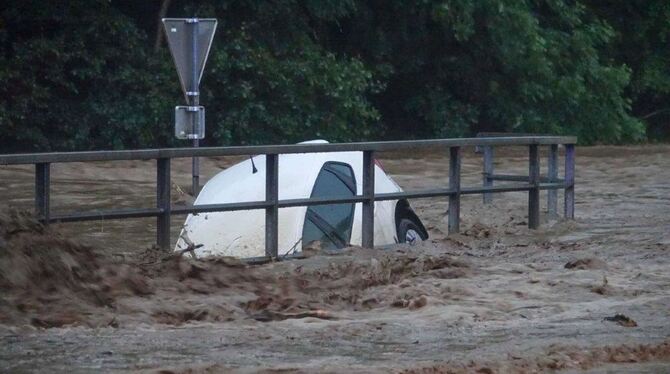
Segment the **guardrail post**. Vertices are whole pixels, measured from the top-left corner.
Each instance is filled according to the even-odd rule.
[[[375,174],[374,151],[363,151],[363,196],[365,199],[362,204],[362,247],[367,248],[374,248],[374,208]]]
[[[556,182],[558,175],[558,144],[552,144],[549,149],[548,162],[548,174],[549,182],[552,183]],[[555,218],[557,215],[557,210],[558,190],[554,189],[549,189],[547,192],[547,213],[550,218]]]
[[[42,220],[45,225],[49,225],[50,213],[50,163],[37,163],[35,166],[35,213],[40,220]]]
[[[461,167],[461,151],[460,147],[450,147],[449,150],[450,154],[449,175],[449,189],[455,192],[449,195],[448,226],[448,233],[458,233],[460,225],[460,195],[461,185],[460,181]]]
[[[483,187],[493,187],[493,180],[490,178],[493,173],[493,147],[488,145],[483,147]],[[492,201],[492,193],[488,192],[483,192],[483,204],[490,204]]]
[[[528,197],[528,227],[531,229],[538,229],[540,222],[540,192],[539,188],[540,176],[540,162],[538,150],[538,146],[532,143],[529,147],[529,183],[531,186]]]
[[[157,208],[162,209],[157,218],[157,246],[161,249],[166,250],[170,250],[170,230],[171,208],[171,175],[170,158],[159,158],[157,161],[157,173],[156,200]]]
[[[574,219],[574,206],[575,202],[574,189],[574,181],[575,177],[574,173],[575,163],[575,144],[565,144],[565,176],[564,205],[564,214],[566,219]]]
[[[273,206],[266,207],[265,224],[265,236],[266,256],[274,259],[278,257],[278,158],[277,154],[266,154],[266,202],[271,203]]]

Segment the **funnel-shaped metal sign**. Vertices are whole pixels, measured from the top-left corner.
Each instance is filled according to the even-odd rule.
[[[217,24],[217,19],[179,18],[166,18],[162,20],[166,33],[170,51],[174,59],[184,94],[188,102],[195,96],[199,94],[199,84],[210,49]]]

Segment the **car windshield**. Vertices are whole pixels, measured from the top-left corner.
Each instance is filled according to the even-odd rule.
[[[328,249],[337,249],[345,247],[349,243],[353,221],[354,203],[344,203],[346,204],[318,205],[308,207],[304,223],[302,240],[304,247],[318,241],[321,248]],[[316,179],[311,197],[318,198],[353,197],[356,193],[356,186],[353,171],[348,164],[329,162],[324,165]]]

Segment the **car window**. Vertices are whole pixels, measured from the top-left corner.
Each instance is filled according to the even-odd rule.
[[[335,249],[342,248],[348,244],[350,239],[353,220],[354,208],[353,202],[348,204],[320,205],[308,207],[304,224],[302,241],[304,247],[314,241],[319,241],[322,248],[327,249]],[[356,185],[352,168],[348,164],[332,162],[324,164],[317,177],[312,191],[311,198],[353,197],[356,193]]]

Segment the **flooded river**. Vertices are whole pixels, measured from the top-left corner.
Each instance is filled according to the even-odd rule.
[[[446,198],[412,200],[412,205],[430,232],[430,240],[420,245],[382,250],[348,249],[337,255],[317,253],[302,260],[247,267],[230,260],[198,261],[169,257],[150,248],[155,240],[155,219],[120,220],[58,225],[44,232],[27,222],[5,218],[0,245],[17,252],[0,259],[4,288],[0,308],[0,372],[182,371],[201,372],[277,370],[353,372],[534,372],[552,370],[595,373],[670,372],[670,146],[577,147],[576,221],[567,222],[544,217],[540,230],[527,230],[527,193],[496,194],[492,205],[482,205],[480,196],[463,196],[461,234],[446,236]],[[52,168],[52,210],[59,213],[89,209],[153,207],[155,203],[155,166],[153,162],[127,161],[83,164],[55,164]],[[448,164],[445,153],[381,154],[384,169],[406,190],[447,186]],[[0,165],[0,213],[32,208],[33,168]],[[496,152],[495,172],[527,174],[527,154],[520,149],[507,149]],[[193,199],[188,195],[190,160],[173,161],[173,203],[186,205]],[[463,156],[463,186],[481,185],[481,155],[468,151]],[[208,178],[240,158],[203,159],[202,174]],[[173,242],[185,216],[173,217]],[[49,267],[48,261],[58,262],[60,267]],[[47,251],[52,247],[67,257]]]

